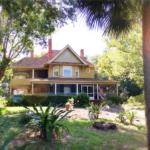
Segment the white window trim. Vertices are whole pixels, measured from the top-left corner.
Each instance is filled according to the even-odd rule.
[[[53,66],[53,77],[60,77],[59,76],[59,69],[54,67]],[[56,76],[54,73],[57,72],[58,72],[58,76]]]
[[[67,76],[70,77],[72,77],[72,70],[72,66],[63,66],[63,77],[64,77],[68,78],[64,75],[64,70],[66,69],[70,69],[71,73],[71,76]]]

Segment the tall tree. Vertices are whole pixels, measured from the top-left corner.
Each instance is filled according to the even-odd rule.
[[[97,69],[95,69],[99,72],[100,76],[101,74],[107,77],[113,78],[116,79],[123,80],[127,79],[127,78],[131,80],[135,80],[137,84],[141,87],[143,87],[143,63],[142,50],[141,52],[142,46],[142,30],[141,25],[140,23],[135,25],[133,30],[125,36],[120,37],[117,39],[116,39],[112,36],[107,36],[106,39],[107,50],[105,51],[103,55],[99,56],[97,60]]]
[[[61,25],[65,23],[65,19],[69,18],[73,19],[74,10],[72,6],[68,7],[67,3],[65,2],[64,2],[66,5],[58,5],[55,3],[51,3],[55,1],[43,0],[0,0],[0,81],[4,75],[4,73],[6,69],[12,61],[22,53],[28,52],[29,50],[33,50],[33,41],[39,42],[41,44],[45,43],[45,37],[50,34],[54,31],[56,26]],[[63,4],[63,1],[61,3]]]
[[[150,150],[150,0],[143,0],[139,1],[135,0],[87,0],[78,0],[77,6],[82,13],[86,16],[87,24],[91,27],[101,27],[105,28],[105,32],[114,32],[115,35],[117,35],[124,32],[124,31],[128,31],[137,18],[138,14],[142,14],[143,30],[143,48],[144,68],[144,79],[145,99],[147,128],[147,136],[148,150]]]

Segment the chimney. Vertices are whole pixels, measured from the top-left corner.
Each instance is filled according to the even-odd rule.
[[[84,49],[81,49],[80,52],[80,57],[83,58],[84,58]]]
[[[30,57],[33,58],[34,56],[34,51],[31,51],[31,53]]]
[[[52,39],[48,39],[48,57],[51,57],[52,55]]]

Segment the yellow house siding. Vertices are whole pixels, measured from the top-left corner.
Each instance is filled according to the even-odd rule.
[[[11,88],[19,86],[22,86],[31,85],[31,80],[29,79],[17,79],[13,78],[10,82],[10,86]]]
[[[72,77],[75,78],[94,78],[94,67],[79,66],[72,66]],[[49,66],[49,72],[48,70],[49,74],[49,77],[55,77],[53,75],[53,71],[54,69],[58,69],[59,73],[58,72],[59,76],[57,77],[63,77],[63,67],[68,65],[55,65],[53,66]],[[76,71],[79,70],[79,77],[76,77]]]
[[[94,78],[94,68],[92,67],[81,67],[80,70],[80,78]]]

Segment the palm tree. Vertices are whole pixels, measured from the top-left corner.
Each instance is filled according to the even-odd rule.
[[[77,9],[78,7],[80,11],[86,18],[87,25],[92,28],[99,28],[99,27],[104,29],[104,33],[111,33],[117,36],[126,32],[129,31],[134,23],[142,19],[143,27],[143,50],[144,70],[144,81],[145,103],[145,107],[147,126],[147,136],[148,150],[150,150],[150,0],[98,0],[78,0],[77,5]]]

